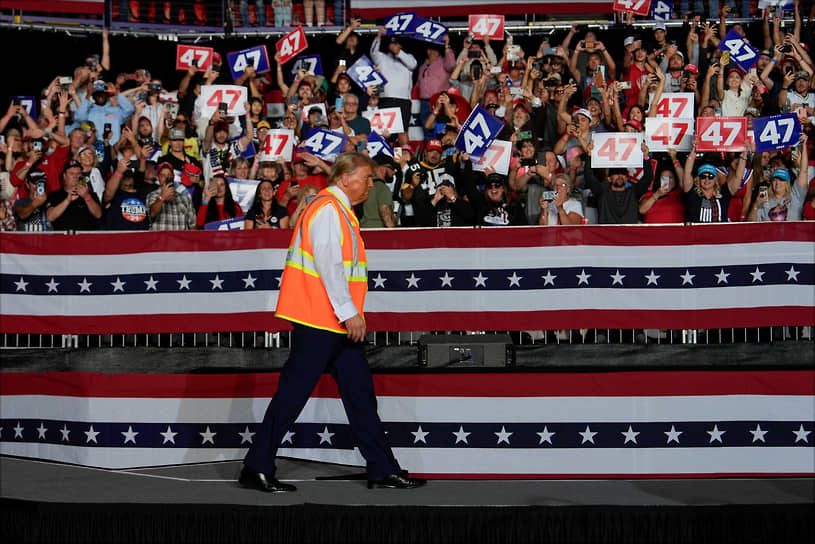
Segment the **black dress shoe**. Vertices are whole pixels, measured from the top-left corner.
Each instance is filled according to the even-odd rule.
[[[272,476],[254,470],[244,465],[239,478],[239,484],[244,487],[256,489],[267,492],[288,492],[297,491],[294,485],[283,483]]]
[[[406,472],[401,474],[390,474],[380,479],[368,481],[368,488],[380,487],[402,489],[410,489],[419,487],[424,485],[428,482],[425,479],[408,476]]]

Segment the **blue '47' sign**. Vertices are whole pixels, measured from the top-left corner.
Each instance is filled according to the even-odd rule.
[[[652,19],[659,21],[668,21],[672,19],[673,5],[673,0],[658,0],[652,3]]]
[[[444,25],[428,19],[419,18],[417,20],[415,31],[412,37],[415,39],[431,43],[440,44],[445,44],[444,36],[448,34],[448,28]]]
[[[755,149],[757,153],[760,152],[787,148],[795,146],[799,143],[801,132],[801,127],[800,122],[796,114],[783,114],[766,117],[756,118],[753,121],[755,140]]]
[[[362,55],[357,61],[348,68],[347,72],[349,76],[363,91],[369,86],[385,85],[387,81],[382,74],[375,69],[373,64],[366,55]]]
[[[736,30],[731,30],[721,41],[717,47],[722,51],[729,51],[731,60],[738,64],[746,73],[756,62],[758,58],[758,52],[744,40]]]
[[[493,142],[504,126],[503,122],[497,119],[493,116],[484,108],[478,104],[461,127],[454,146],[461,151],[465,152],[473,157],[478,158],[482,156]]]
[[[379,154],[384,154],[392,158],[394,157],[393,151],[387,141],[379,135],[372,131],[368,136],[366,147],[369,157],[374,157]]]
[[[270,67],[267,50],[265,45],[261,45],[235,52],[227,53],[227,59],[233,80],[238,79],[244,72],[248,66],[253,66],[256,73],[260,74],[270,71]]]
[[[408,34],[413,34],[417,25],[418,18],[415,12],[409,12],[407,13],[401,13],[393,15],[385,19],[384,26],[387,35]]]
[[[337,155],[343,152],[348,139],[345,135],[321,128],[315,128],[310,131],[304,141],[302,142],[301,147],[307,150],[314,155],[326,161],[332,162],[336,159]]]

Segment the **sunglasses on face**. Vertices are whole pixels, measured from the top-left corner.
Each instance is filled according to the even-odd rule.
[[[711,179],[709,180],[715,179],[715,176],[711,174],[706,174],[699,175],[700,179]]]
[[[503,184],[496,182],[492,182],[488,184],[489,189],[490,188],[502,188],[503,186]]]

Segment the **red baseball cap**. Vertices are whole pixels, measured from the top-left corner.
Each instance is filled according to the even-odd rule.
[[[429,151],[434,150],[441,152],[443,151],[443,146],[441,141],[437,139],[432,139],[428,141],[425,147],[425,151]]]

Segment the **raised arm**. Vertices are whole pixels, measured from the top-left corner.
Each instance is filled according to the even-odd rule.
[[[805,132],[802,131],[800,143],[801,150],[798,164],[799,172],[796,183],[806,190],[808,187],[808,169],[809,161],[808,157],[807,140],[808,138]]]
[[[697,137],[694,135],[693,140],[692,148],[686,159],[683,174],[681,178],[681,188],[684,193],[689,192],[693,186],[693,178],[692,174],[693,170],[693,166],[696,158],[696,145]]]

